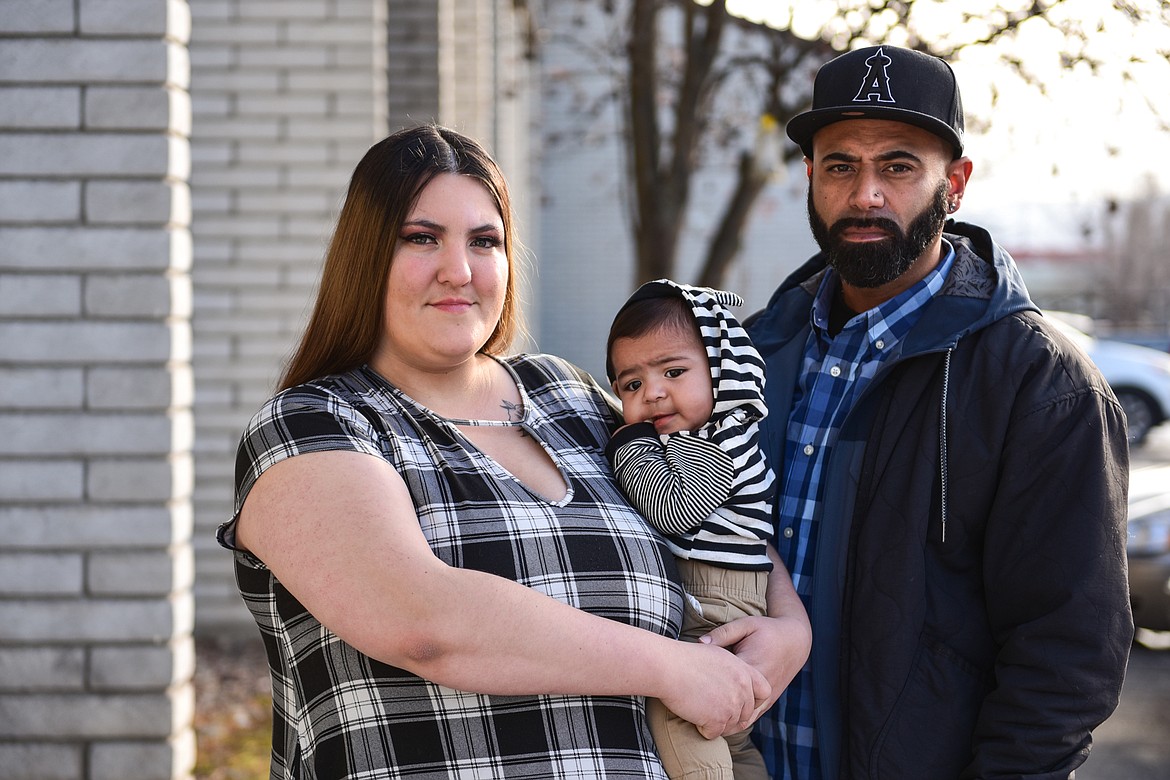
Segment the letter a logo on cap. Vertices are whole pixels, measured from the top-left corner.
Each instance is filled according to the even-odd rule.
[[[890,91],[887,68],[893,61],[879,48],[873,55],[864,61],[868,68],[857,94],[854,98],[854,102],[866,102],[895,103]]]

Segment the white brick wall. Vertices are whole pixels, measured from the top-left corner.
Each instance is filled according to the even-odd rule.
[[[193,437],[190,357],[191,261],[189,176],[188,7],[182,0],[0,0],[0,626],[0,775],[10,779],[189,778],[194,764],[191,510]]]
[[[486,142],[511,178],[524,225],[531,177],[520,17],[509,0],[200,0],[191,10],[180,0],[0,0],[0,626],[0,773],[6,778],[185,778],[193,766],[192,695],[194,588],[201,628],[256,633],[235,592],[228,554],[214,545],[213,528],[230,514],[234,452],[240,429],[271,389],[309,308],[322,254],[353,165],[369,145],[401,125],[438,119]]]
[[[194,240],[195,487],[194,491],[197,624],[200,632],[232,632],[255,637],[255,628],[236,593],[229,555],[214,543],[214,529],[232,513],[234,455],[242,427],[270,393],[309,312],[323,254],[353,166],[370,145],[398,127],[436,119],[477,137],[494,150],[512,182],[522,225],[530,224],[531,149],[528,144],[527,67],[521,42],[524,20],[510,0],[324,0],[203,2],[192,4],[192,167],[190,199]]]
[[[193,295],[195,406],[195,589],[200,632],[236,632],[259,639],[236,591],[229,553],[215,545],[214,529],[232,514],[234,452],[245,423],[272,391],[283,361],[293,347],[308,311],[328,237],[354,165],[369,146],[387,134],[386,0],[283,0],[279,1],[194,2],[191,47],[193,109],[191,199],[194,244]]]

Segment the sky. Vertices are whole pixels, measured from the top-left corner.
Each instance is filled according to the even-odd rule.
[[[1142,198],[1155,191],[1170,196],[1170,167],[1161,162],[1170,147],[1170,72],[1170,23],[1152,22],[1135,27],[1103,0],[1063,0],[1062,13],[1091,36],[1091,53],[1104,63],[1095,77],[1087,66],[1061,67],[1061,37],[1040,19],[1023,24],[1010,48],[1044,84],[1047,95],[1026,84],[998,60],[1005,48],[966,49],[952,63],[961,87],[969,128],[988,123],[969,132],[966,151],[976,166],[961,217],[981,222],[1025,241],[1039,219],[1080,224],[1109,198]],[[728,0],[730,11],[754,20],[784,25],[793,11],[792,29],[803,35],[814,35],[841,4],[834,1]],[[992,8],[1025,0],[919,0],[916,10],[923,39],[963,35],[961,13],[987,14]],[[1134,53],[1154,54],[1146,66],[1128,62]],[[1122,69],[1132,70],[1135,80],[1124,81]],[[1157,0],[1135,0],[1134,5],[1155,5]]]

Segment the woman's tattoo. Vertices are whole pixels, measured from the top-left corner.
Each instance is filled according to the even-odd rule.
[[[518,423],[522,422],[524,417],[524,410],[522,405],[514,403],[506,399],[501,401],[501,407],[506,411],[509,422]],[[521,434],[526,436],[527,432],[521,429]]]

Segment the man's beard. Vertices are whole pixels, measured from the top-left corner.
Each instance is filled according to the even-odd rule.
[[[835,269],[845,283],[857,288],[876,288],[891,282],[903,275],[940,233],[948,214],[948,184],[945,180],[939,185],[930,204],[912,220],[905,234],[895,222],[887,218],[843,218],[834,223],[830,229],[815,211],[813,189],[810,182],[807,200],[808,218],[815,240],[827,256],[827,264]],[[851,227],[869,228],[875,227],[888,233],[889,237],[878,241],[855,243],[842,240],[841,233]]]

